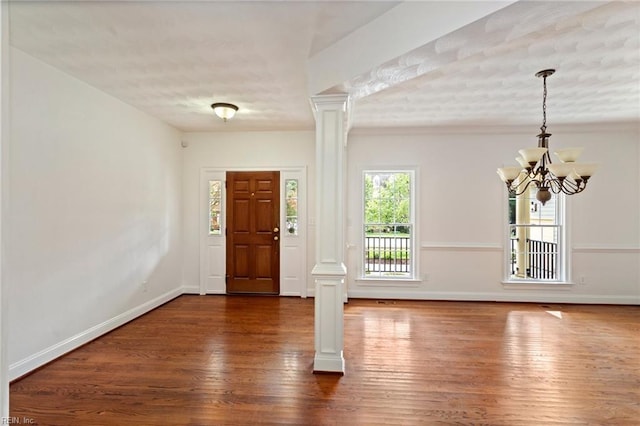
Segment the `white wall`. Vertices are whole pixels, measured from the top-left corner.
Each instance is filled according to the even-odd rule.
[[[9,214],[4,224],[9,231],[8,275],[10,375],[14,378],[181,293],[181,160],[180,133],[175,129],[13,48],[11,54],[11,138]]]
[[[315,131],[292,131],[290,132],[257,132],[187,133],[183,135],[183,139],[188,145],[183,151],[183,170],[184,246],[183,275],[185,287],[191,292],[197,293],[199,286],[199,271],[200,248],[199,219],[202,213],[199,209],[199,197],[200,171],[204,168],[216,168],[225,170],[256,169],[266,169],[279,170],[285,168],[307,167],[307,211],[312,214],[314,202],[313,191],[315,183]],[[313,266],[314,254],[315,229],[311,220],[307,230],[307,279]],[[309,291],[312,292],[313,284],[308,282]]]
[[[347,237],[348,292],[350,297],[388,297],[471,300],[501,300],[594,303],[640,303],[640,198],[637,190],[623,195],[606,189],[624,181],[638,186],[640,160],[638,126],[592,126],[584,131],[558,126],[552,129],[551,147],[585,146],[584,161],[599,161],[601,166],[585,193],[568,198],[571,227],[571,274],[575,282],[585,283],[566,286],[523,286],[503,285],[505,198],[506,190],[494,171],[498,166],[512,164],[519,148],[536,145],[535,128],[411,131],[353,131],[348,140]],[[361,248],[359,231],[360,215],[360,178],[363,168],[417,166],[419,173],[419,282],[396,286],[358,281],[358,258]],[[228,133],[187,133],[182,138],[190,145],[183,150],[184,244],[184,284],[195,293],[199,285],[198,187],[200,170],[207,167],[238,169],[309,166],[309,212],[313,212],[314,164],[314,136],[312,132]],[[307,271],[314,267],[314,228],[309,226]],[[308,280],[308,293],[313,295],[313,281]]]
[[[522,287],[503,285],[503,248],[506,190],[495,171],[497,167],[514,164],[518,149],[536,145],[536,129],[469,129],[465,130],[352,132],[348,145],[348,242],[351,246],[348,258],[348,289],[350,297],[392,297],[471,300],[557,301],[595,303],[640,303],[640,222],[640,203],[638,191],[639,142],[638,126],[589,126],[583,131],[567,128],[551,128],[550,149],[573,146],[584,146],[583,161],[597,161],[602,165],[584,193],[569,197],[571,231],[572,275],[577,282],[583,276],[585,283],[566,286],[532,286]],[[397,286],[358,280],[358,257],[361,252],[361,173],[364,168],[414,166],[419,169],[419,260],[419,282]]]

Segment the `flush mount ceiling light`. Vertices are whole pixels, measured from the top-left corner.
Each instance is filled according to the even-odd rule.
[[[597,164],[591,163],[580,163],[576,161],[583,148],[569,148],[558,150],[554,153],[560,159],[560,164],[552,164],[548,149],[548,142],[551,135],[546,132],[546,103],[547,93],[546,78],[554,73],[555,69],[546,69],[534,74],[543,78],[543,103],[542,107],[543,119],[541,133],[537,135],[539,147],[519,150],[520,156],[515,159],[521,166],[499,168],[497,171],[500,177],[507,186],[508,190],[516,195],[522,195],[532,183],[537,189],[536,198],[544,205],[551,197],[551,192],[557,194],[561,192],[568,195],[580,193],[586,188],[587,182],[597,168]]]
[[[238,108],[236,105],[228,103],[213,103],[211,106],[215,113],[215,114],[226,122],[227,120],[232,118],[238,110]]]

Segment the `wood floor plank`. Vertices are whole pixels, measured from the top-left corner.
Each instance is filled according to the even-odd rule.
[[[411,425],[415,424],[524,425],[640,425],[640,306],[555,305],[500,303],[351,300],[345,307],[345,375],[313,374],[313,299],[232,296],[182,296],[11,384],[11,415],[41,425],[286,425]]]

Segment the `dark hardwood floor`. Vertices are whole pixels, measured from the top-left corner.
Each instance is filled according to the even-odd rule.
[[[313,299],[228,296],[183,296],[51,363],[11,385],[11,415],[41,425],[243,425],[266,424],[325,425],[404,425],[423,424],[524,425],[640,425],[640,306],[547,305],[534,304],[352,300],[345,307],[345,375],[313,374]]]

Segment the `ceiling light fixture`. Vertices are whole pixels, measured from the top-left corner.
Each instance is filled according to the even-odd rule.
[[[238,108],[236,105],[228,103],[213,103],[211,106],[215,113],[215,114],[226,122],[227,120],[232,118],[238,110]]]
[[[548,145],[550,134],[546,132],[546,103],[547,93],[546,78],[554,73],[555,69],[547,69],[538,72],[534,76],[543,78],[543,120],[540,134],[537,134],[539,147],[519,150],[520,156],[515,159],[522,167],[503,167],[496,170],[500,177],[507,186],[508,190],[516,195],[522,195],[532,183],[537,189],[536,198],[544,205],[551,197],[551,192],[557,194],[561,192],[568,195],[580,193],[585,189],[588,181],[598,167],[596,163],[577,163],[576,161],[583,148],[569,148],[558,150],[554,153],[562,163],[552,164],[548,149]]]

